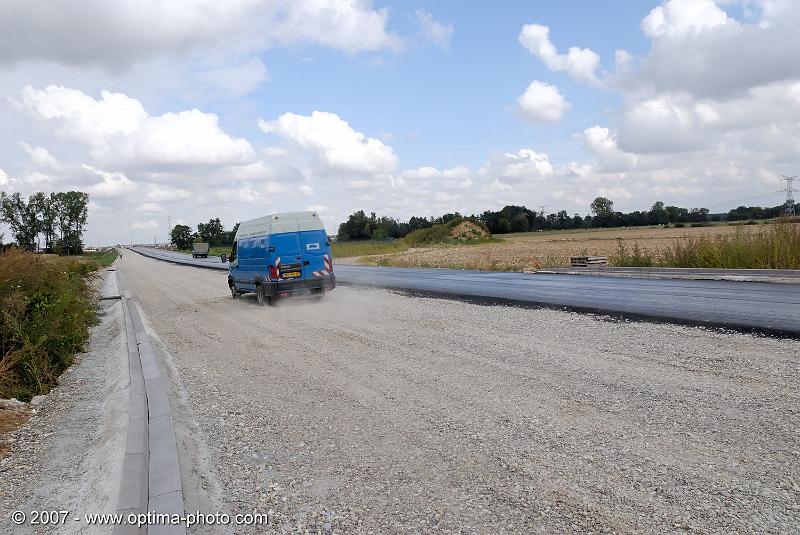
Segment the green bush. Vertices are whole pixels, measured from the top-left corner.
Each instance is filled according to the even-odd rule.
[[[404,240],[409,246],[418,246],[444,242],[450,240],[450,232],[453,227],[449,224],[435,225],[426,229],[420,229],[413,232],[406,236]]]
[[[98,266],[93,262],[51,263],[33,254],[13,248],[0,254],[0,398],[15,397],[26,401],[35,395],[47,393],[57,382],[59,376],[73,361],[73,355],[81,349],[89,336],[89,328],[97,320],[88,273]]]
[[[451,234],[453,229],[466,220],[467,220],[481,227],[487,234],[485,238],[476,236],[475,238],[466,241],[466,242],[475,241],[488,241],[491,239],[488,229],[484,223],[476,220],[457,217],[443,224],[435,225],[429,228],[420,229],[410,233],[403,240],[408,246],[420,246],[457,241],[464,243],[464,240],[454,239]]]

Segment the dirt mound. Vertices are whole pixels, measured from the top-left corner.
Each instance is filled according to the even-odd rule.
[[[491,234],[479,225],[469,220],[464,220],[450,230],[450,239],[463,241],[488,238]]]

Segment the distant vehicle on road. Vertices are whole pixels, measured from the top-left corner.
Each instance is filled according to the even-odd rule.
[[[259,304],[273,304],[277,298],[301,295],[322,297],[326,292],[335,288],[335,279],[330,242],[321,220],[316,212],[307,211],[272,214],[241,223],[236,234],[230,255],[228,282],[233,299],[247,292],[256,292]]]
[[[193,243],[192,254],[193,258],[207,258],[209,250],[209,243]]]

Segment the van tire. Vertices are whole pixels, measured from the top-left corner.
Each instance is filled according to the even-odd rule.
[[[259,284],[256,288],[256,293],[257,301],[260,306],[264,306],[266,303],[266,297],[264,293],[263,287]]]
[[[239,292],[236,290],[235,283],[232,282],[234,281],[229,281],[229,286],[231,293],[233,299],[238,299],[240,296]]]
[[[264,306],[264,305],[271,306],[275,306],[275,298],[271,296],[266,295],[262,285],[258,284],[256,289],[257,299],[259,305]]]

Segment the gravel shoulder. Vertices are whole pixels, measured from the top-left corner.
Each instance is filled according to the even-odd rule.
[[[126,439],[128,400],[128,371],[124,320],[119,300],[101,301],[101,322],[92,329],[87,352],[77,355],[75,362],[60,378],[59,385],[31,409],[32,416],[24,426],[9,435],[10,455],[0,461],[0,533],[29,534],[80,534],[109,533],[108,527],[89,527],[82,521],[84,513],[115,513]],[[8,517],[15,510],[25,511],[30,522],[30,511],[68,510],[70,514],[64,525],[14,525]],[[72,520],[76,515],[82,519],[78,522]]]
[[[172,369],[173,396],[183,396],[187,434],[203,440],[181,440],[182,455],[204,460],[196,478],[219,483],[208,504],[228,512],[272,512],[272,526],[237,529],[241,534],[289,531],[383,533],[430,532],[445,533],[630,532],[659,533],[799,533],[800,517],[800,342],[671,325],[611,321],[602,317],[555,311],[482,306],[444,300],[411,298],[380,290],[338,288],[320,303],[286,302],[275,308],[258,307],[252,299],[232,300],[225,285],[225,273],[175,266],[130,253],[122,261],[126,282],[161,341],[165,366]]]

